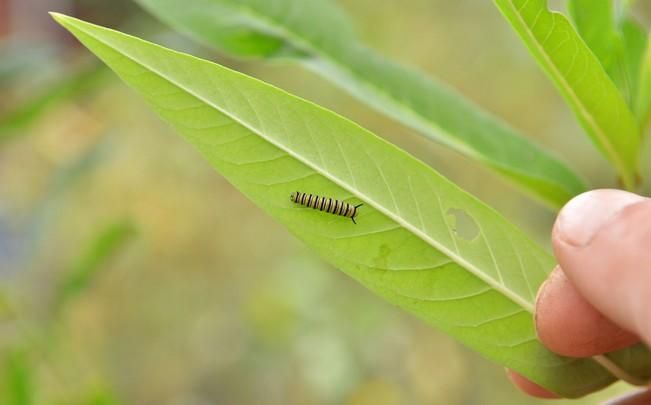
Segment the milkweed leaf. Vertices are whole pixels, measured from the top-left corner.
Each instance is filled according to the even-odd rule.
[[[646,47],[647,35],[643,28],[633,19],[629,6],[613,0],[568,0],[568,8],[573,21],[582,37],[601,62],[606,71],[620,90],[630,107],[634,109],[636,105],[640,74],[641,61]]]
[[[635,188],[640,144],[640,131],[636,120],[624,98],[608,75],[595,55],[578,34],[564,15],[548,10],[547,0],[495,0],[496,4],[556,86],[571,107],[579,121],[596,146],[614,166],[618,172],[623,184],[629,189]]]
[[[343,117],[262,82],[216,64],[164,48],[128,35],[55,13],[54,17],[141,95],[235,187],[330,262],[378,294],[442,330],[491,359],[517,371],[553,391],[568,396],[579,396],[614,381],[612,376],[592,359],[567,359],[551,353],[537,340],[532,315],[536,291],[553,266],[553,258],[496,212],[418,160]],[[357,204],[364,203],[354,226],[350,220],[294,205],[288,197],[296,190],[312,191]],[[630,366],[630,349],[613,357],[623,367]],[[642,348],[634,361],[649,360]]]

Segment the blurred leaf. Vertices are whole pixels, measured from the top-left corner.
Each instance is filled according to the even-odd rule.
[[[316,0],[248,0],[244,1],[224,0],[189,0],[182,2],[171,0],[137,0],[161,20],[202,42],[219,48],[237,57],[291,58],[304,64],[369,105],[427,136],[487,165],[532,195],[555,208],[559,208],[572,197],[586,190],[582,180],[563,163],[551,154],[527,139],[498,119],[483,111],[450,88],[416,71],[391,62],[360,44],[349,21],[330,1]]]
[[[101,81],[104,76],[103,71],[99,66],[94,64],[79,69],[66,77],[57,80],[35,96],[14,108],[9,112],[0,116],[0,143],[13,137],[18,136],[37,120],[52,106],[80,95],[96,87]]]
[[[554,265],[553,258],[501,216],[421,162],[350,121],[303,99],[224,67],[114,31],[55,13],[54,17],[149,101],[154,109],[202,153],[209,162],[247,196],[332,263],[380,295],[443,330],[492,359],[519,372],[547,388],[567,396],[579,396],[614,381],[612,376],[592,359],[566,359],[551,353],[537,341],[532,315],[536,290]],[[289,201],[291,191],[309,191],[355,203],[364,202],[356,225],[347,219],[296,206]],[[650,353],[642,346],[616,354],[624,367],[634,362],[650,364]]]
[[[211,46],[216,46],[235,57],[254,58],[282,58],[295,57],[300,59],[318,57],[333,58],[329,53],[337,53],[358,41],[355,32],[348,18],[331,1],[315,0],[300,1],[294,0],[273,0],[269,1],[255,0],[219,0],[215,1],[195,0],[188,1],[185,7],[179,7],[181,3],[164,0],[136,0],[147,10],[180,31],[185,32],[198,41]]]
[[[630,18],[626,18],[620,25],[621,33],[615,68],[613,67],[614,72],[612,75],[616,83],[627,99],[631,108],[635,108],[639,86],[641,64],[647,44],[647,35],[644,29],[637,22]]]
[[[638,119],[644,127],[648,121],[649,115],[651,109],[651,35],[647,42],[647,47],[645,51],[641,65],[639,84],[640,82],[636,108],[636,112]]]
[[[7,354],[5,361],[5,398],[7,404],[14,405],[28,405],[33,403],[33,393],[35,388],[32,383],[32,367],[30,363],[29,358],[26,352],[19,350],[14,350]]]
[[[547,73],[554,82],[595,144],[611,162],[617,170],[625,187],[631,189],[635,188],[640,144],[640,135],[637,123],[620,92],[604,70],[599,61],[574,29],[566,17],[547,8],[547,0],[495,0],[496,4]]]
[[[569,0],[568,5],[570,13],[579,33],[601,62],[604,68],[621,91],[631,108],[635,107],[642,56],[646,47],[646,32],[630,15],[631,10],[627,4],[623,4],[620,11],[616,13],[614,0]]]
[[[120,221],[110,225],[104,229],[100,231],[65,274],[58,296],[58,306],[60,307],[87,289],[112,257],[123,248],[126,243],[134,234],[134,225],[129,221]]]

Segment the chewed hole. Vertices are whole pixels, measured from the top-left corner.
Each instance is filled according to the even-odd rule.
[[[447,215],[452,217],[452,224],[454,233],[460,238],[470,241],[476,239],[479,235],[480,230],[474,219],[463,210],[451,208],[447,211]]]
[[[564,12],[565,12],[567,6],[566,5],[567,1],[565,0],[548,0],[548,9],[554,11],[563,13]]]

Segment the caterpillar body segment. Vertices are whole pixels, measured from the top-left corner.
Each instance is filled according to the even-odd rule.
[[[356,224],[355,219],[358,213],[358,208],[364,204],[353,205],[349,203],[331,198],[324,197],[297,191],[291,194],[290,200],[295,203],[307,207],[332,214],[349,218]]]

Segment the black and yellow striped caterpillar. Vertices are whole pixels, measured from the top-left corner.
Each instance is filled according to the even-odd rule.
[[[332,214],[350,218],[356,224],[355,218],[358,213],[358,208],[364,204],[355,205],[342,201],[324,197],[318,196],[297,191],[291,194],[290,198],[292,202],[308,207]]]

